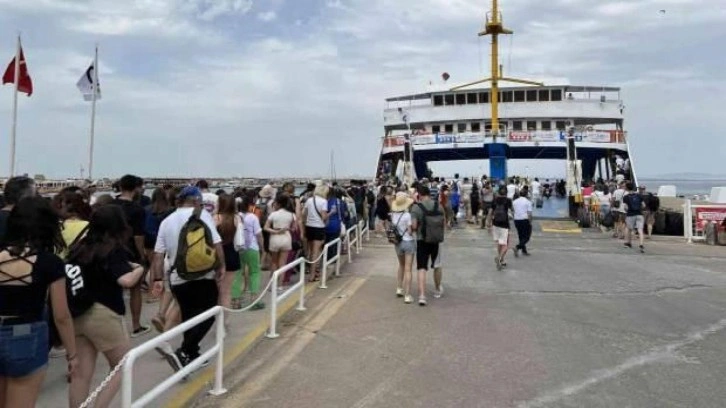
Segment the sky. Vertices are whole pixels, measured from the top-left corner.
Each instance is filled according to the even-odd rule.
[[[81,166],[87,167],[91,108],[74,85],[92,61],[94,45],[99,44],[101,99],[97,104],[94,177],[116,177],[129,172],[145,176],[202,176],[206,177],[313,176],[330,174],[330,152],[334,151],[337,176],[373,176],[383,134],[383,110],[385,97],[423,91],[445,71],[451,75],[450,83],[464,83],[487,76],[488,41],[477,37],[491,1],[481,0],[0,0],[0,65],[14,56],[16,36],[19,30],[35,91],[31,98],[20,94],[17,141],[17,171],[57,178],[79,177]],[[529,78],[558,78],[571,84],[622,86],[626,124],[635,157],[635,171],[644,176],[683,172],[725,174],[726,143],[723,114],[726,103],[726,3],[722,0],[500,0],[505,24],[516,33],[502,41],[501,60],[507,75]],[[13,87],[0,87],[0,176],[8,172]],[[458,162],[432,166],[443,173],[474,172],[485,164]],[[510,165],[510,169],[549,172],[560,168],[558,164],[519,163]]]

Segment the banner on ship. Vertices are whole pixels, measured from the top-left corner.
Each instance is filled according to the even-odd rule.
[[[695,228],[697,232],[704,232],[707,223],[714,221],[720,226],[726,218],[726,207],[695,207],[696,223]]]

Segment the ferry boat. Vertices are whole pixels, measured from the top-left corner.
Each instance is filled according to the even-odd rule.
[[[398,173],[400,162],[404,165],[404,182],[430,176],[429,162],[438,161],[503,158],[505,169],[499,175],[506,174],[506,159],[551,159],[566,160],[570,194],[578,193],[582,181],[613,178],[617,172],[627,179],[636,180],[627,131],[624,124],[624,103],[619,87],[600,85],[545,84],[533,81],[504,77],[497,58],[498,48],[497,35],[512,33],[503,27],[495,0],[492,14],[488,13],[485,29],[479,35],[492,35],[492,76],[472,83],[451,87],[443,86],[423,92],[386,98],[384,113],[384,134],[377,172],[378,179],[390,178]]]

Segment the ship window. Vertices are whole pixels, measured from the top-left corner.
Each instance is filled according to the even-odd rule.
[[[521,90],[519,91],[514,91],[513,96],[514,98],[514,102],[524,102],[525,100],[525,91]]]
[[[454,95],[452,94],[446,94],[444,97],[445,106],[446,105],[454,105]]]
[[[453,133],[453,125],[451,124],[446,124],[444,128],[445,129],[445,133],[449,134]]]
[[[481,123],[479,122],[472,122],[471,125],[471,132],[472,132],[476,133],[481,132]]]
[[[467,104],[477,104],[477,94],[475,93],[468,93],[467,96]]]
[[[556,129],[559,130],[565,130],[566,128],[566,122],[564,121],[556,121]]]
[[[479,103],[490,103],[489,97],[489,93],[487,92],[481,92],[483,93],[479,93]]]
[[[526,93],[526,98],[527,102],[536,102],[537,100],[537,91],[535,90],[528,90]]]
[[[549,96],[549,90],[540,90],[539,93],[539,101],[548,101],[550,100]]]
[[[491,122],[485,122],[485,131],[490,132],[492,128],[491,126]]]
[[[521,131],[522,129],[522,121],[513,121],[512,127],[514,131]]]
[[[456,94],[456,104],[459,105],[466,104],[466,94]]]
[[[527,130],[531,131],[536,130],[537,130],[537,122],[535,121],[527,121]]]
[[[433,125],[432,128],[432,133],[436,134],[440,133],[440,125]]]
[[[554,101],[562,101],[562,90],[558,89],[554,89],[552,90],[551,91],[551,100]]]
[[[467,130],[467,124],[465,123],[461,123],[457,124],[457,132],[460,133],[465,133]]]
[[[551,130],[551,121],[542,121],[541,123],[542,129],[547,131]]]
[[[443,96],[444,95],[435,95],[433,98],[433,102],[434,106],[440,106],[444,105]]]
[[[511,103],[513,100],[513,95],[511,91],[507,91],[502,93],[502,102],[509,103]]]

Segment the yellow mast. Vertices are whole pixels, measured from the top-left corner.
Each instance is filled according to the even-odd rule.
[[[491,81],[490,101],[491,107],[491,122],[493,138],[495,144],[500,131],[499,124],[498,103],[499,105],[499,81],[502,80],[530,85],[543,86],[544,83],[520,79],[502,77],[499,66],[498,49],[498,36],[501,34],[514,34],[511,30],[504,28],[498,6],[498,0],[492,0],[492,12],[487,17],[484,31],[480,32],[479,36],[492,35],[491,50],[491,76],[487,78],[452,88],[452,91],[489,81]]]

